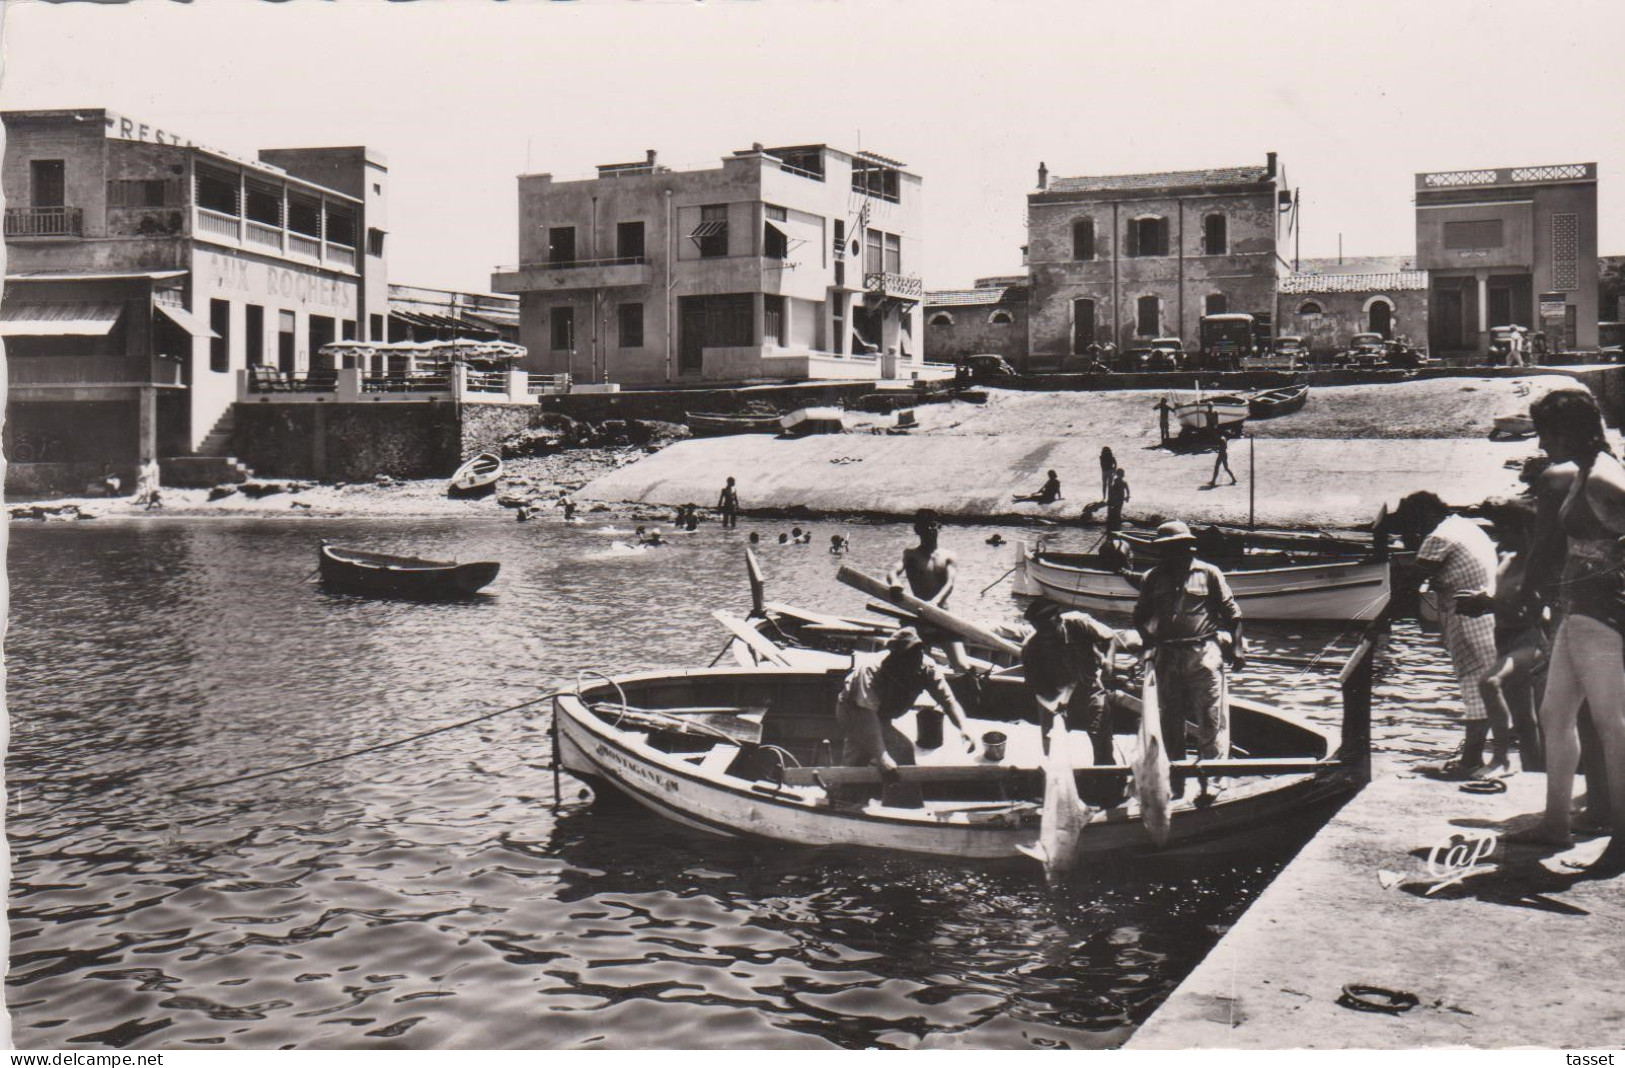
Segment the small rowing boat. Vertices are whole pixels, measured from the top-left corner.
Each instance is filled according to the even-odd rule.
[[[380,596],[426,599],[450,598],[472,595],[491,583],[498,574],[500,563],[488,561],[468,563],[384,554],[336,546],[323,542],[320,547],[319,574],[324,585],[349,592]]]
[[[814,407],[795,410],[782,417],[779,421],[784,432],[794,436],[818,434],[840,433],[845,429],[844,414],[840,409],[829,407]]]
[[[689,412],[686,416],[687,425],[694,436],[719,436],[752,433],[764,433],[777,434],[781,429],[779,415],[753,415]]]
[[[677,824],[726,838],[765,839],[803,847],[852,846],[984,861],[1028,855],[1040,838],[1045,781],[1037,704],[1022,679],[995,676],[985,680],[965,709],[971,736],[1002,735],[968,754],[949,732],[946,744],[917,750],[917,764],[899,768],[900,791],[884,787],[875,768],[837,765],[831,740],[840,737],[834,707],[848,668],[816,670],[779,667],[653,671],[604,679],[553,699],[554,761],[598,789],[616,791]],[[1235,696],[1230,701],[1234,759],[1173,762],[1167,847],[1220,853],[1243,838],[1280,834],[1282,821],[1351,793],[1364,780],[1369,738],[1371,640],[1365,640],[1343,672],[1344,715],[1341,739],[1281,709]],[[1125,709],[1112,722],[1115,763],[1095,766],[1087,733],[1072,730],[1073,777],[1094,810],[1075,841],[1077,858],[1156,849],[1130,782],[1138,752],[1138,715]],[[918,738],[915,717],[930,706],[923,701],[895,722],[904,735]],[[1224,788],[1209,792],[1210,776],[1226,776]]]
[[[1267,418],[1291,413],[1303,408],[1308,398],[1309,386],[1300,384],[1269,390],[1254,394],[1248,400],[1249,415],[1253,418]]]
[[[1225,576],[1244,620],[1299,620],[1366,621],[1378,619],[1387,607],[1391,596],[1390,560],[1374,558],[1326,558],[1315,562],[1225,570]],[[1138,600],[1142,572],[1110,568],[1098,555],[1051,552],[1021,547],[1014,592],[1039,597],[1095,613],[1131,613]]]
[[[503,472],[503,462],[499,456],[491,453],[482,453],[460,466],[450,480],[447,492],[452,497],[476,497],[488,495],[496,489],[497,481]]]

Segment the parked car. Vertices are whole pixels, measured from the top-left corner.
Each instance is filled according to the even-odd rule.
[[[1399,368],[1414,369],[1426,366],[1432,361],[1424,348],[1412,345],[1402,338],[1387,341],[1387,358],[1389,366]]]
[[[1310,354],[1304,339],[1299,336],[1284,336],[1279,338],[1267,349],[1241,359],[1240,366],[1242,370],[1278,370],[1295,371],[1307,368],[1309,364]]]
[[[1150,350],[1148,369],[1155,371],[1173,371],[1185,369],[1188,359],[1181,339],[1176,337],[1162,337],[1153,339]]]
[[[1381,369],[1389,366],[1387,341],[1378,333],[1359,333],[1352,337],[1347,348],[1334,359],[1334,367],[1353,369]]]
[[[1625,323],[1617,322],[1600,322],[1599,327],[1599,342],[1601,358],[1607,361],[1618,361],[1625,360]]]
[[[965,357],[956,368],[956,384],[963,385],[982,383],[1001,376],[1013,376],[1017,373],[1003,357],[996,354],[979,354]]]

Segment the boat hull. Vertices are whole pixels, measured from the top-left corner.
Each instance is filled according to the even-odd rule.
[[[1192,430],[1202,430],[1207,428],[1207,411],[1210,406],[1213,410],[1219,427],[1233,427],[1245,421],[1250,411],[1247,400],[1231,396],[1223,396],[1177,405],[1173,411],[1180,426]]]
[[[722,773],[708,755],[665,752],[648,744],[645,735],[621,730],[589,710],[590,691],[559,696],[554,703],[557,758],[564,769],[601,789],[612,789],[668,820],[718,837],[766,839],[802,847],[853,847],[978,860],[1015,859],[1037,839],[1041,773],[1037,767],[1011,768],[1011,775],[1026,775],[1008,803],[914,810],[872,806],[860,809],[832,808],[823,789]],[[1206,807],[1175,801],[1167,849],[1221,849],[1230,838],[1252,834],[1311,805],[1353,791],[1359,782],[1352,771],[1326,755],[1331,741],[1305,724],[1292,724],[1319,770],[1239,784]],[[1152,842],[1131,802],[1103,812],[1084,829],[1079,848],[1085,856],[1153,850]],[[831,705],[841,673],[759,669],[732,673],[769,686],[775,678],[823,678]],[[635,676],[617,680],[624,690],[599,689],[598,700],[624,692],[638,705],[651,703],[638,693]],[[1260,723],[1276,714],[1238,700],[1239,722],[1252,715]],[[723,676],[729,671],[663,673],[662,682],[684,675]],[[825,733],[836,729],[831,707]],[[734,756],[729,747],[718,745],[724,759]],[[1185,791],[1194,799],[1194,782]]]
[[[1253,396],[1248,400],[1249,415],[1254,418],[1269,418],[1298,411],[1305,406],[1308,396],[1308,386],[1299,386],[1267,391]]]
[[[690,412],[687,416],[687,425],[694,436],[722,436],[753,433],[778,434],[781,429],[779,416],[741,416]]]
[[[447,492],[449,496],[461,498],[475,498],[489,495],[495,491],[503,469],[501,458],[488,453],[476,457],[460,467],[449,482]]]
[[[461,563],[394,556],[323,546],[319,557],[319,575],[324,587],[372,596],[414,599],[439,599],[472,596],[489,584],[499,575],[500,563],[492,561]]]
[[[1334,561],[1262,570],[1226,572],[1226,577],[1244,620],[1267,620],[1373,621],[1382,615],[1391,597],[1390,567],[1387,560]],[[1051,554],[1024,552],[1021,563],[1022,581],[1016,590],[1096,613],[1131,614],[1138,599],[1139,576],[1101,569]]]

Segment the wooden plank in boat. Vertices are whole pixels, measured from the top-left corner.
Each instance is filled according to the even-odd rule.
[[[714,610],[712,614],[714,618],[740,641],[753,651],[760,659],[777,666],[786,667],[791,666],[781,650],[746,621],[721,610]]]
[[[1338,765],[1333,761],[1298,758],[1260,758],[1193,762],[1187,761],[1171,763],[1171,770],[1194,776],[1199,771],[1208,776],[1256,776],[1313,774]],[[903,766],[898,769],[902,781],[952,783],[993,780],[1012,775],[1039,775],[1039,769],[1000,764],[981,764],[953,766]],[[880,783],[880,773],[871,766],[806,767],[787,769],[784,782],[793,785],[812,785],[820,781],[829,786]],[[1075,768],[1076,773],[1089,777],[1127,774],[1130,770],[1122,764]]]

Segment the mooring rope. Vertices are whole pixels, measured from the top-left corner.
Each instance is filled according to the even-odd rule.
[[[242,775],[223,780],[191,784],[175,789],[173,793],[185,793],[206,788],[245,782],[328,764],[392,748],[435,735],[475,724],[549,700],[562,691],[555,691],[522,703],[451,724],[439,727],[397,740],[378,744],[350,752],[248,775]]]

